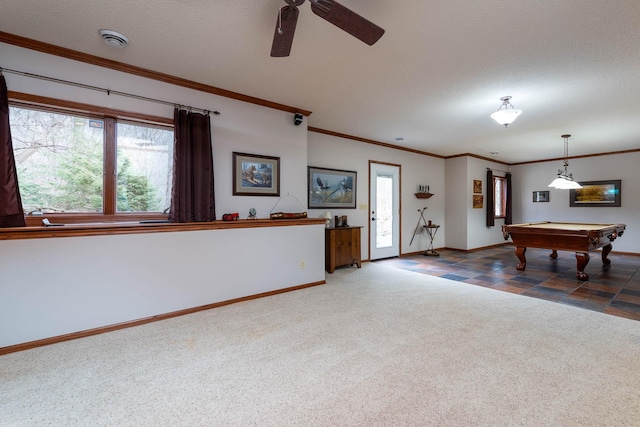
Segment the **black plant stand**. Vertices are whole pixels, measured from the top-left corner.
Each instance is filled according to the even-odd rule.
[[[428,248],[424,253],[423,255],[428,256],[439,256],[439,253],[434,249],[433,242],[435,238],[437,231],[438,230],[440,226],[438,225],[431,224],[423,226],[426,230],[430,240],[430,243]]]

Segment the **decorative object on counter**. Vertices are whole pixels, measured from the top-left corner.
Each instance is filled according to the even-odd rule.
[[[356,209],[356,194],[357,172],[351,171],[314,167],[308,166],[308,205],[309,209],[324,208],[329,208]]]
[[[473,180],[473,193],[482,193],[482,181],[480,180]]]
[[[300,219],[307,218],[307,212],[292,213],[276,212],[274,213],[270,213],[270,219]]]
[[[429,198],[433,195],[430,191],[430,186],[428,185],[418,185],[417,188],[417,193],[415,193],[415,196],[420,199],[424,199]]]
[[[253,219],[257,219],[256,215],[257,213],[255,208],[250,208],[249,210],[249,214],[247,219],[251,220]]]
[[[233,152],[233,195],[268,196],[280,196],[280,157],[275,157]]]
[[[424,212],[428,207],[424,207],[422,210],[418,209],[418,212],[420,212],[420,217],[418,220],[418,222],[413,234],[410,244],[411,245],[414,239],[416,234],[418,234],[420,229],[421,229],[421,222],[425,227],[427,224],[423,214]],[[431,221],[429,221],[429,224],[431,224]]]
[[[328,210],[324,215],[325,221],[325,225],[327,228],[331,227],[331,222],[332,216],[330,212]]]
[[[239,219],[239,213],[225,213],[224,215],[223,213],[222,220],[225,221],[235,221]]]
[[[299,201],[296,197],[290,194],[285,195],[287,196],[280,197],[270,212],[270,219],[298,219],[307,218],[307,211],[293,212],[273,212],[281,201],[286,199],[290,199],[296,202],[298,206],[304,210],[304,207]]]
[[[334,227],[338,228],[341,227],[349,227],[347,219],[347,215],[343,215],[341,216],[335,216],[334,219]]]

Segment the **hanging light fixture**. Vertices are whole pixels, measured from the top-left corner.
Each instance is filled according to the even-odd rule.
[[[578,182],[574,181],[572,174],[568,172],[568,140],[572,135],[566,134],[561,136],[564,140],[564,164],[563,168],[558,170],[557,178],[548,186],[550,187],[560,189],[578,189],[582,187]]]
[[[500,124],[504,125],[505,128],[514,121],[523,111],[515,108],[509,101],[511,98],[511,96],[505,96],[499,99],[503,102],[502,103],[497,111],[493,113],[490,117]]]

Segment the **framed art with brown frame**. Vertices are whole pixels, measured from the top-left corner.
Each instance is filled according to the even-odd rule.
[[[280,158],[276,157],[233,152],[233,195],[262,196],[280,196]]]
[[[473,180],[473,193],[482,193],[482,181],[480,180]]]
[[[621,180],[610,180],[606,181],[596,181],[580,182],[582,189],[570,189],[570,207],[621,207]]]
[[[343,170],[323,168],[308,166],[308,205],[309,209],[341,208],[352,209],[356,209],[356,186],[357,172]]]
[[[473,207],[474,209],[483,208],[483,195],[473,195]]]

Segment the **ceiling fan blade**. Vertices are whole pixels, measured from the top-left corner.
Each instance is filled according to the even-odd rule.
[[[367,44],[372,45],[378,41],[386,31],[352,11],[344,6],[333,0],[311,0],[311,10],[317,15],[340,28],[355,37]]]
[[[292,45],[299,12],[298,8],[294,6],[285,6],[280,9],[274,35],[271,52],[271,57],[286,57],[290,55]]]

